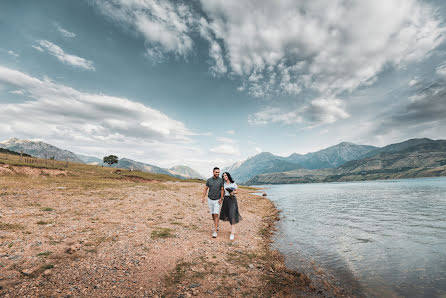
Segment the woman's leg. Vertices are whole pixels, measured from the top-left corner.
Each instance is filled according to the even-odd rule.
[[[231,224],[231,234],[229,239],[232,240],[234,240],[235,226],[234,224]]]

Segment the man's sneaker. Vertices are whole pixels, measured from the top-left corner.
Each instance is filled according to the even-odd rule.
[[[234,240],[234,234],[231,234],[229,239],[232,240]]]
[[[217,237],[217,233],[215,230],[212,235],[213,238],[216,238]]]

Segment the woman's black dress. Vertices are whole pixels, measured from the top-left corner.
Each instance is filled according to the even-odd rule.
[[[220,215],[220,220],[227,221],[229,221],[231,225],[238,223],[242,219],[239,213],[238,207],[237,200],[235,196],[225,196],[222,205]]]

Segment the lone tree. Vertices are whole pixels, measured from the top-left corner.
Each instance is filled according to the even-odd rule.
[[[110,155],[108,156],[107,156],[103,158],[103,162],[109,164],[110,167],[113,164],[118,163],[118,157],[114,155]]]

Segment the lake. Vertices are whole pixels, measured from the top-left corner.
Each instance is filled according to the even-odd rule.
[[[358,182],[307,184],[261,186],[282,213],[273,245],[284,255],[287,267],[304,272],[316,279],[323,278],[349,289],[349,293],[360,296],[375,297],[446,297],[446,177],[428,178]]]

